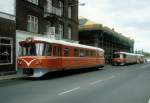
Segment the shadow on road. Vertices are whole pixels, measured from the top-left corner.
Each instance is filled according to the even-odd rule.
[[[29,79],[32,80],[47,80],[59,78],[70,76],[78,74],[86,73],[91,72],[99,71],[100,70],[104,70],[101,68],[102,69],[92,68],[85,68],[87,69],[83,68],[85,69],[80,69],[68,70],[64,70],[60,71],[50,72],[43,76],[39,78],[23,78],[29,80]]]
[[[50,72],[48,73],[42,77],[38,78],[24,77],[14,79],[4,80],[0,81],[0,87],[4,87],[18,85],[24,84],[32,82],[34,82],[42,80],[42,81],[45,80],[49,80],[61,78],[74,75],[79,74],[87,73],[90,72],[94,72],[99,70],[103,70],[103,68],[98,69],[96,68],[85,68],[87,69],[83,68],[85,69],[81,69],[67,70],[60,71]]]

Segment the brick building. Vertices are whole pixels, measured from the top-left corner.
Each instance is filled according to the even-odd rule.
[[[16,0],[16,30],[17,28],[16,34],[17,38],[17,42],[29,36],[41,36],[48,35],[53,38],[55,39],[59,39],[72,40],[77,41],[78,39],[78,4],[78,0]]]

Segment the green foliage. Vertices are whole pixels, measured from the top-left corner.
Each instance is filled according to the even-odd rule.
[[[150,58],[150,53],[146,52],[143,53],[146,58]]]

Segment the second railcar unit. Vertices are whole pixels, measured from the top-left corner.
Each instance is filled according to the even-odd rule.
[[[104,66],[105,62],[104,57],[104,51],[103,49],[90,46],[83,45],[75,43],[71,43],[60,40],[56,40],[45,38],[39,37],[35,37],[33,38],[28,38],[25,40],[20,42],[18,62],[18,66],[20,73],[24,74],[28,76],[35,77],[39,77],[47,73],[47,72],[54,71],[72,69],[86,68],[95,67],[100,67]]]
[[[116,52],[113,54],[113,58],[112,61],[113,65],[123,65],[137,63],[143,63],[144,61],[144,55],[140,54],[137,54],[125,52]]]

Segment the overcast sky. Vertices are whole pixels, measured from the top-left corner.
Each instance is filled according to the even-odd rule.
[[[126,1],[120,0],[78,0],[82,3],[86,3],[86,5],[84,6],[80,6],[79,11],[79,16],[82,16],[87,18],[95,22],[100,23],[111,28],[115,28],[116,31],[134,39],[135,41],[135,49],[142,49],[145,51],[146,51],[150,52],[150,15],[149,10],[150,12],[150,5],[149,7],[150,1],[150,0],[124,0]],[[0,3],[0,11],[12,14],[14,14],[14,8],[15,0],[1,0]]]
[[[15,12],[14,13],[15,9],[15,5],[14,7],[15,3],[14,1],[16,0],[1,0],[0,3],[0,10],[1,12],[5,12],[10,14],[14,14]]]
[[[78,0],[82,3],[86,3],[86,5],[84,6],[80,6],[79,11],[79,16],[82,16],[87,18],[95,22],[100,23],[111,28],[116,28],[114,29],[120,33],[123,33],[125,36],[133,38],[135,41],[135,49],[142,49],[145,51],[150,52],[150,12],[150,0],[109,0]]]

